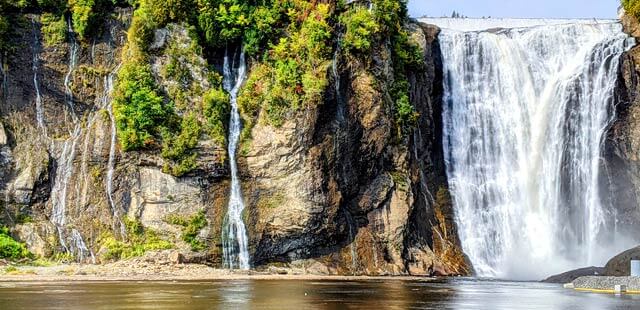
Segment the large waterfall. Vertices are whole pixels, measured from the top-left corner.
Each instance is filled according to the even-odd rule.
[[[248,239],[246,229],[242,217],[244,206],[240,181],[237,168],[236,153],[241,131],[241,122],[236,99],[241,86],[245,77],[246,68],[244,52],[241,52],[238,67],[230,63],[228,55],[224,56],[224,66],[223,70],[224,76],[223,84],[224,88],[230,95],[231,107],[231,113],[229,127],[228,152],[232,178],[228,209],[224,220],[222,236],[223,246],[223,260],[225,267],[230,268],[249,269]]]
[[[427,22],[438,24],[444,28],[439,37],[442,51],[445,89],[443,113],[444,131],[443,141],[449,181],[454,199],[458,228],[463,248],[479,276],[519,279],[536,279],[571,268],[602,264],[611,256],[626,246],[615,230],[615,214],[599,192],[602,162],[600,156],[605,133],[614,116],[613,91],[617,77],[620,55],[634,43],[622,31],[621,25],[614,21],[502,20],[499,29],[495,20],[472,20],[432,19]]]

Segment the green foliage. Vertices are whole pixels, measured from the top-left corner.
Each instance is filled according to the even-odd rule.
[[[342,14],[341,21],[345,27],[345,34],[342,45],[347,51],[354,55],[360,53],[367,52],[376,41],[380,46],[389,42],[392,53],[394,76],[388,91],[395,102],[393,108],[399,137],[408,135],[413,129],[417,123],[419,116],[409,99],[409,85],[407,77],[408,72],[413,69],[420,69],[423,65],[423,54],[419,47],[410,40],[409,35],[404,26],[408,18],[406,4],[406,0],[373,0],[373,13],[359,5]],[[386,79],[382,75],[377,79]]]
[[[66,23],[63,16],[60,16],[49,13],[46,13],[41,16],[42,29],[44,40],[45,45],[50,46],[63,43],[65,41],[67,34]]]
[[[93,25],[93,20],[97,14],[94,11],[94,7],[96,4],[96,0],[69,0],[69,4],[72,15],[72,19],[73,27],[80,37],[83,38],[89,33],[89,31]]]
[[[0,227],[0,258],[15,260],[25,258],[33,258],[33,254],[31,254],[23,243],[18,242],[10,236],[8,227]]]
[[[163,171],[177,176],[181,176],[193,170],[196,166],[196,154],[193,150],[197,145],[202,130],[202,126],[194,114],[190,114],[183,118],[180,127],[179,135],[174,135],[167,131],[163,132],[163,143],[162,154],[163,158],[170,160],[170,163],[165,164]]]
[[[160,238],[156,232],[148,228],[144,228],[139,221],[125,217],[124,221],[127,233],[128,241],[120,241],[116,239],[111,235],[107,234],[102,235],[99,242],[106,251],[105,258],[108,259],[124,259],[143,255],[147,251],[168,249],[173,248],[173,244]]]
[[[640,19],[640,0],[622,0],[622,5],[626,12],[630,15]]]
[[[201,251],[205,249],[207,244],[198,238],[198,236],[201,230],[206,227],[207,223],[206,215],[204,211],[200,211],[188,219],[177,215],[170,215],[166,220],[170,224],[182,226],[182,240],[188,243],[193,251]]]
[[[206,43],[213,47],[221,47],[228,43],[236,41],[240,39],[245,29],[250,22],[251,7],[241,0],[200,0],[200,12],[198,18],[198,23]]]
[[[239,97],[238,102],[246,122],[245,130],[250,130],[251,121],[262,107],[266,113],[265,118],[270,124],[277,127],[283,124],[289,112],[299,109],[303,103],[310,105],[318,104],[322,99],[322,95],[328,83],[327,78],[327,73],[330,63],[332,28],[329,24],[330,12],[329,6],[325,4],[319,4],[314,7],[309,6],[306,1],[299,1],[300,8],[291,8],[289,12],[294,21],[288,27],[289,36],[280,39],[268,52],[264,63],[254,67]],[[305,19],[300,22],[296,20],[306,15]],[[243,134],[243,139],[247,137],[246,131]]]
[[[379,31],[380,27],[374,16],[367,8],[358,6],[354,9],[348,11],[340,17],[341,22],[345,28],[345,33],[341,42],[343,49],[349,52],[365,53],[370,51],[375,36]]]
[[[166,103],[156,89],[155,82],[150,66],[136,63],[126,63],[119,72],[117,88],[114,95],[114,111],[119,141],[125,151],[140,149],[149,147],[156,143],[156,140],[173,114],[173,107],[171,103]]]
[[[212,89],[203,96],[203,110],[206,121],[205,130],[212,139],[219,145],[225,145],[226,137],[226,129],[225,125],[228,121],[229,117],[230,109],[229,95],[225,91],[220,88]]]

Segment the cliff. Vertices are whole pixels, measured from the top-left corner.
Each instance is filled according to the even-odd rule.
[[[609,181],[601,185],[602,192],[607,194],[603,198],[608,201],[612,211],[617,213],[620,220],[615,226],[619,232],[634,234],[640,222],[640,210],[638,206],[640,202],[640,139],[640,99],[638,95],[640,71],[640,46],[636,45],[624,54],[620,62],[619,77],[615,92],[615,119],[608,132],[604,147],[603,173],[607,173],[606,178],[600,178]],[[622,13],[621,19],[625,32],[637,40],[640,36],[638,29],[638,20],[634,17]]]
[[[278,125],[264,119],[272,111],[269,105],[261,105],[252,113],[242,110],[246,129],[238,153],[242,190],[246,208],[244,219],[247,226],[252,267],[283,266],[301,267],[312,273],[335,274],[360,274],[467,275],[472,271],[459,247],[445,173],[441,142],[442,67],[436,27],[419,24],[406,24],[410,37],[419,47],[423,65],[407,70],[408,98],[417,118],[416,126],[401,134],[394,112],[394,81],[400,80],[393,48],[386,40],[375,41],[370,54],[356,54],[335,48],[332,63],[324,63],[320,75],[328,81],[314,104],[301,103],[302,108],[289,112]],[[122,98],[123,68],[129,59],[133,8],[115,8],[96,34],[83,38],[70,31],[62,42],[46,42],[47,33],[43,15],[18,13],[12,15],[16,22],[10,44],[16,48],[3,56],[0,116],[0,200],[3,210],[0,221],[36,255],[61,260],[101,263],[166,248],[201,257],[205,263],[222,266],[222,228],[229,197],[230,174],[224,139],[216,138],[217,128],[227,131],[229,126],[216,124],[198,134],[185,156],[166,155],[182,145],[176,137],[166,148],[149,144],[138,150],[129,150],[121,130],[121,107],[114,107],[113,97]],[[188,25],[173,20],[154,30],[144,61],[149,64],[157,92],[164,102],[175,102],[175,116],[182,119],[178,137],[185,132],[187,115],[205,124],[210,120],[206,106],[198,109],[219,83],[223,50],[199,49]],[[247,85],[265,63],[259,58],[251,58]],[[228,116],[228,108],[221,109],[220,115]]]

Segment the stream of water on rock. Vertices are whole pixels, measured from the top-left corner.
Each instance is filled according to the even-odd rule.
[[[42,130],[44,136],[46,137],[47,133],[45,124],[44,123],[44,109],[40,89],[38,76],[39,66],[39,52],[40,44],[37,30],[35,25],[35,21],[36,20],[32,19],[32,23],[34,36],[33,47],[33,62],[32,66],[33,72],[33,80],[36,96],[36,119],[38,127]]]
[[[242,191],[237,166],[236,153],[242,127],[237,102],[237,96],[246,74],[246,67],[244,51],[240,52],[238,67],[235,66],[235,57],[230,61],[228,54],[225,53],[223,68],[224,79],[223,80],[223,87],[229,93],[231,106],[229,128],[228,151],[230,168],[232,177],[228,208],[226,215],[224,219],[222,236],[223,246],[223,263],[226,268],[235,269],[250,269],[248,249],[248,237],[244,222],[242,217],[245,207],[242,195]]]
[[[459,232],[463,247],[479,276],[519,279],[539,279],[547,275],[577,267],[604,264],[610,255],[633,245],[615,232],[615,213],[602,200],[599,191],[601,152],[605,133],[614,116],[613,96],[620,55],[634,44],[622,30],[622,25],[613,21],[582,21],[514,20],[512,26],[507,19],[497,26],[496,21],[433,19],[426,21],[446,27],[439,36],[443,57],[445,94],[443,111],[444,131],[443,141],[448,175],[454,201]]]
[[[77,152],[77,148],[82,136],[82,123],[79,119],[76,114],[74,102],[74,96],[71,87],[71,80],[73,72],[76,68],[79,46],[75,37],[70,18],[67,21],[69,41],[69,54],[68,71],[64,78],[63,84],[65,89],[65,103],[71,116],[71,120],[73,129],[69,131],[69,136],[61,143],[55,139],[51,139],[51,149],[55,155],[56,165],[56,171],[51,193],[52,208],[50,221],[56,227],[60,244],[66,252],[71,253],[80,263],[88,258],[95,263],[95,258],[93,254],[87,247],[79,231],[73,228],[67,236],[67,220],[66,216],[67,210],[67,199],[70,183],[74,174],[74,162]],[[82,154],[84,158],[82,162],[81,169],[86,170],[86,154]],[[81,197],[80,189],[78,186],[77,191],[77,197]],[[87,127],[90,127],[94,116]],[[85,145],[87,142],[88,137],[85,137]],[[86,175],[87,171],[82,171]]]

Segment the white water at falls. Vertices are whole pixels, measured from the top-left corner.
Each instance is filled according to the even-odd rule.
[[[223,246],[223,264],[227,268],[249,269],[248,238],[244,222],[243,223],[242,214],[245,207],[243,200],[240,181],[238,175],[236,157],[236,152],[241,130],[241,122],[237,104],[237,96],[244,79],[246,71],[244,52],[241,52],[239,62],[237,68],[231,64],[228,55],[225,54],[223,72],[224,76],[223,83],[224,89],[230,94],[231,112],[229,127],[228,152],[232,178],[228,209],[224,220],[222,236]]]
[[[539,279],[555,273],[579,267],[604,264],[608,258],[629,244],[612,243],[614,213],[601,200],[598,190],[601,160],[600,155],[605,133],[613,117],[613,91],[617,77],[620,55],[634,43],[622,31],[621,25],[613,22],[568,22],[533,27],[470,32],[444,29],[439,37],[443,58],[445,90],[443,112],[444,129],[443,140],[448,177],[454,201],[458,229],[463,248],[479,276],[519,279]],[[474,29],[495,28],[491,21],[483,28],[483,20],[474,20]],[[444,26],[456,24],[448,21]]]

